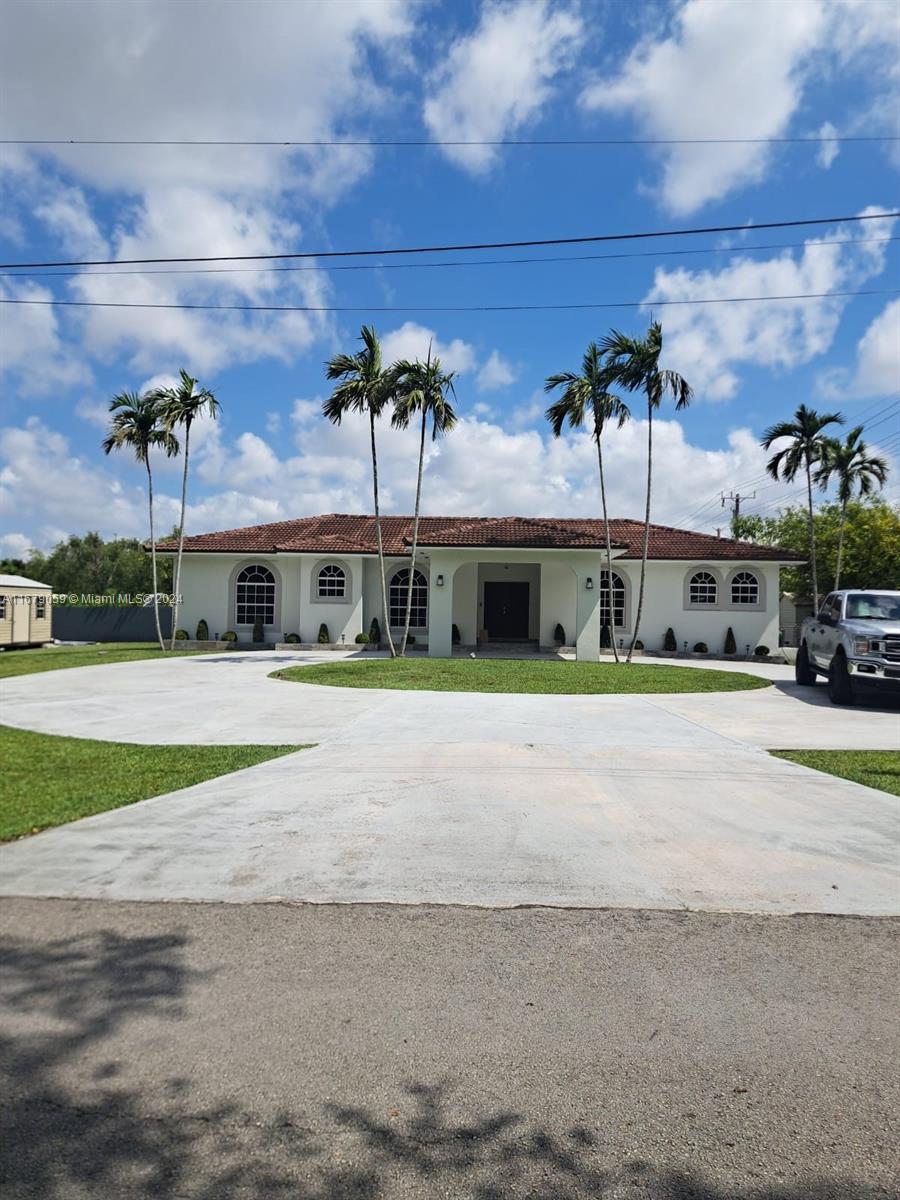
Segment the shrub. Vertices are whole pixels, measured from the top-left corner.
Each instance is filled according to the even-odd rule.
[[[665,651],[672,652],[677,651],[677,641],[673,630],[670,626],[666,631],[663,647]]]
[[[252,639],[254,643],[263,643],[265,638],[264,627],[262,620],[257,619],[254,623],[252,633]]]
[[[611,648],[611,641],[610,628],[608,624],[603,624],[601,627],[600,642],[600,648]]]
[[[558,645],[565,645],[566,639],[564,630],[561,624],[558,623],[555,628],[554,635],[554,642]]]
[[[724,644],[724,653],[727,655],[733,655],[737,653],[737,647],[735,638],[732,627],[728,626]]]
[[[634,650],[638,650],[643,651],[645,647],[643,642],[641,640],[637,640],[634,644]]]
[[[412,645],[415,644],[416,640],[415,636],[411,635],[408,636],[407,643],[408,645]]]
[[[209,640],[209,633],[207,621],[205,619],[201,619],[198,623],[196,631],[196,640],[201,641]]]
[[[704,642],[701,641],[693,645],[693,653],[700,653],[704,654],[708,653],[708,645]]]
[[[186,630],[182,629],[177,629],[175,635],[175,640],[188,640],[189,635]]]
[[[369,643],[369,635],[364,632],[361,632],[356,635],[355,640],[355,644],[366,645]]]
[[[373,617],[370,627],[368,638],[370,644],[377,647],[381,644],[381,635],[380,626],[377,618]]]
[[[301,636],[297,633],[290,633],[285,637],[285,642],[289,644],[299,644],[301,641]]]
[[[452,645],[459,645],[461,642],[461,635],[458,626],[454,623],[452,626]]]
[[[236,643],[239,640],[235,631],[226,631],[222,636],[222,640],[226,642]]]
[[[765,657],[769,655],[770,651],[768,647],[764,645],[760,645],[755,648],[754,655],[761,657]]]
[[[317,639],[317,644],[331,644],[331,639],[327,624],[321,623],[319,629]]]

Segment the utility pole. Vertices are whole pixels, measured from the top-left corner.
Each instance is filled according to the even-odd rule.
[[[722,507],[729,506],[732,512],[731,525],[732,536],[737,538],[737,532],[740,513],[741,502],[755,499],[757,494],[755,490],[751,495],[743,495],[738,492],[730,491],[727,496],[723,491],[721,494],[721,499]]]

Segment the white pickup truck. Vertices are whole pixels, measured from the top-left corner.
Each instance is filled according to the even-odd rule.
[[[818,613],[806,619],[802,625],[794,675],[798,684],[813,685],[820,674],[827,678],[829,697],[834,704],[852,704],[862,685],[875,685],[879,693],[900,693],[900,591],[873,591],[852,589],[833,592],[826,597]]]

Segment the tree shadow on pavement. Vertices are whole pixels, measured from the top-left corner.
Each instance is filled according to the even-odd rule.
[[[871,1200],[887,1194],[847,1180],[809,1179],[799,1186],[764,1185],[733,1189],[713,1185],[695,1175],[637,1160],[615,1163],[587,1125],[551,1131],[508,1107],[472,1115],[472,1104],[447,1084],[410,1083],[396,1099],[397,1107],[379,1113],[362,1104],[331,1104],[315,1114],[256,1114],[236,1099],[211,1106],[193,1100],[190,1080],[167,1077],[141,1089],[123,1081],[136,1067],[95,1059],[106,1038],[142,1021],[159,1023],[160,1062],[137,1064],[147,1074],[165,1065],[165,1024],[182,1018],[192,988],[210,977],[185,965],[186,935],[130,937],[108,932],[39,944],[13,938],[0,939],[0,1067],[4,1077],[0,1108],[0,1194],[7,1200],[399,1200],[450,1196],[457,1200],[791,1200]],[[298,1112],[304,1112],[303,1081],[298,1079]],[[82,1064],[80,1055],[90,1047],[94,1066]]]

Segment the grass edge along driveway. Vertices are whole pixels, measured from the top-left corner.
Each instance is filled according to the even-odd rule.
[[[3,764],[0,798],[0,843],[38,831],[183,788],[310,747],[306,745],[147,745],[101,741],[45,734],[0,725],[0,760]]]
[[[7,650],[0,653],[0,679],[17,677],[52,670],[167,657],[179,657],[208,653],[210,651],[161,651],[156,643],[98,643],[79,645],[60,645],[47,648]]]
[[[691,692],[722,692],[770,687],[770,681],[750,674],[665,665],[572,662],[556,660],[402,658],[290,667],[273,672],[272,677],[295,682],[339,687],[519,694],[657,694]]]
[[[900,751],[890,750],[772,750],[772,755],[799,765],[851,781],[896,796],[900,796]]]

